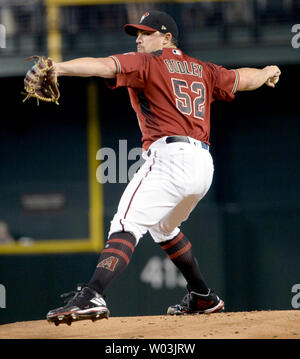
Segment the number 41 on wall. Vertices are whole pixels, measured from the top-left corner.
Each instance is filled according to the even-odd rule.
[[[164,287],[169,289],[173,289],[177,287],[181,287],[185,288],[187,283],[182,275],[171,261],[167,258],[162,259],[160,256],[151,257],[143,269],[140,275],[140,280],[145,283],[149,283],[153,289],[160,289]]]

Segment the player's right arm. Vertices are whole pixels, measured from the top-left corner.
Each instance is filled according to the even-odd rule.
[[[57,76],[70,76],[89,77],[96,76],[106,78],[114,78],[116,74],[116,66],[114,61],[111,57],[101,58],[96,58],[87,57],[83,58],[79,58],[63,62],[54,63]]]

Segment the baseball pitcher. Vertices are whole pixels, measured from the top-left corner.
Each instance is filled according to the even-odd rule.
[[[249,68],[229,69],[190,57],[178,47],[178,28],[172,17],[162,11],[148,11],[141,18],[139,24],[128,24],[123,27],[126,33],[136,37],[137,51],[100,58],[80,58],[65,62],[55,63],[42,57],[37,58],[37,64],[26,74],[25,87],[27,97],[36,97],[41,100],[57,102],[59,95],[57,84],[57,76],[99,76],[106,79],[109,88],[127,87],[133,109],[136,113],[142,134],[143,155],[145,162],[125,189],[116,212],[112,220],[106,244],[100,255],[98,263],[87,286],[80,287],[67,302],[65,306],[49,311],[47,320],[56,324],[64,323],[71,324],[74,320],[108,318],[109,310],[103,296],[107,287],[114,279],[129,263],[136,246],[147,231],[184,276],[187,282],[187,293],[179,304],[171,305],[166,312],[171,315],[220,312],[224,310],[224,302],[210,288],[203,277],[194,256],[191,242],[180,230],[181,223],[188,219],[191,212],[208,191],[211,185],[214,171],[213,161],[210,152],[210,105],[215,100],[229,101],[233,100],[237,91],[255,90],[265,84],[274,88],[280,76],[280,69],[276,66],[267,66],[262,69]],[[45,64],[49,65],[45,72]]]

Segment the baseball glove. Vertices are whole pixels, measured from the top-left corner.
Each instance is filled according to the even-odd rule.
[[[58,85],[57,77],[52,59],[48,58],[44,56],[33,56],[25,60],[36,60],[35,64],[27,73],[24,80],[24,88],[26,92],[24,94],[26,96],[23,102],[32,97],[36,98],[39,105],[39,100],[49,102],[53,102],[58,104],[58,100],[60,96]]]

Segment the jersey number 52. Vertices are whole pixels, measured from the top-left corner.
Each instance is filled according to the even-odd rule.
[[[172,81],[173,91],[176,97],[176,106],[180,112],[186,115],[191,115],[193,111],[193,117],[197,118],[204,121],[204,115],[205,93],[205,87],[203,83],[199,82],[194,82],[189,86],[186,80],[172,78],[171,81]],[[199,95],[192,100],[193,94]]]

